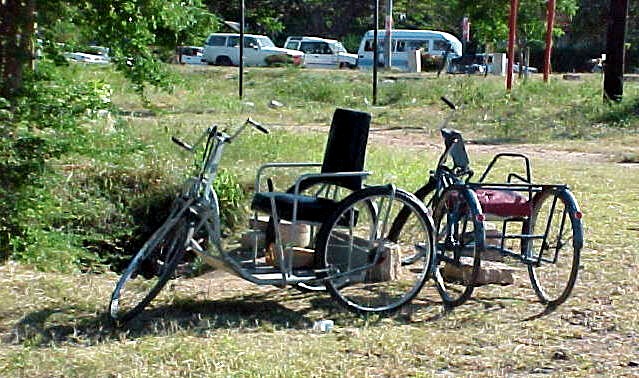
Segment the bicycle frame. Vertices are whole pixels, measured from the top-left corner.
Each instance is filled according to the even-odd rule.
[[[203,139],[207,138],[205,149],[203,153],[203,164],[197,176],[189,179],[182,193],[177,199],[164,227],[170,227],[185,214],[196,219],[193,231],[189,238],[187,250],[191,250],[215,267],[234,273],[251,282],[262,285],[275,285],[280,286],[287,283],[307,280],[307,277],[295,279],[286,276],[282,273],[281,277],[263,279],[256,277],[255,273],[245,268],[242,263],[244,259],[233,250],[226,250],[222,244],[220,213],[218,197],[213,187],[225,146],[233,140],[250,124],[256,127],[259,125],[249,119],[231,135],[218,131],[216,127],[209,128],[195,145],[201,143]],[[200,234],[202,230],[207,234],[209,242],[213,248],[204,248],[201,243],[193,237]],[[174,138],[176,143],[189,151],[194,152],[194,148]],[[264,275],[273,274],[265,271]]]

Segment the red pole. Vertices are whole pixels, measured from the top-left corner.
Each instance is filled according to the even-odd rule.
[[[511,0],[510,10],[509,27],[508,52],[507,53],[508,57],[507,68],[507,76],[506,87],[509,92],[512,89],[513,71],[515,48],[514,49],[515,42],[517,22],[518,4],[518,0]]]
[[[546,43],[544,57],[544,69],[543,78],[544,82],[548,82],[549,77],[551,70],[551,64],[552,42],[553,44],[552,34],[554,25],[555,13],[555,0],[548,0],[547,5],[547,20]]]

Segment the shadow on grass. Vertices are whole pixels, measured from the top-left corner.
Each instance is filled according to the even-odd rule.
[[[521,302],[528,302],[528,307],[531,311],[526,314],[521,314],[525,316],[518,321],[522,322],[526,322],[542,318],[556,311],[559,306],[553,305],[549,305],[543,306],[539,301],[535,300],[511,296],[494,296],[474,297],[468,300],[468,303],[476,303],[481,305],[485,311],[496,311],[507,310],[510,308],[504,302],[508,303]],[[455,309],[447,309],[447,312],[451,312]],[[541,306],[540,311],[538,311],[537,306]]]
[[[19,343],[30,346],[48,346],[52,344],[69,342],[73,343],[92,344],[123,339],[134,339],[148,335],[162,335],[171,334],[183,330],[188,330],[196,334],[202,334],[212,329],[225,329],[259,328],[270,329],[285,328],[300,329],[309,328],[313,322],[305,317],[308,311],[288,309],[276,301],[267,300],[260,294],[235,298],[216,300],[176,300],[172,304],[156,306],[144,311],[122,327],[117,327],[104,312],[91,315],[75,316],[86,311],[75,306],[47,308],[32,312],[20,319],[10,334],[3,339],[2,343]]]
[[[72,305],[64,307],[45,308],[26,314],[0,342],[7,344],[20,344],[32,347],[49,347],[56,344],[66,343],[92,345],[128,339],[135,339],[149,335],[170,335],[184,330],[196,335],[206,335],[216,329],[256,330],[271,331],[277,329],[311,330],[314,320],[323,319],[333,319],[339,324],[351,324],[355,326],[374,326],[386,317],[380,316],[363,316],[352,313],[338,305],[328,294],[308,294],[291,291],[282,291],[284,295],[268,292],[211,300],[185,299],[175,299],[171,304],[155,306],[144,311],[122,327],[118,327],[111,321],[106,312],[90,313],[84,308]],[[412,315],[424,308],[438,305],[434,302],[423,301],[418,304],[411,304],[390,318],[393,323],[400,324],[416,322]],[[437,314],[426,318],[420,317],[419,322],[437,320],[441,317]]]

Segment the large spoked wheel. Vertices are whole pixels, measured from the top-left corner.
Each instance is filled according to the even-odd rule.
[[[446,307],[456,307],[467,301],[471,296],[478,278],[481,265],[481,253],[484,249],[485,241],[485,235],[481,210],[474,192],[469,189],[452,187],[445,190],[435,202],[433,214],[435,225],[435,246],[436,250],[434,275],[436,286]]]
[[[546,238],[533,238],[523,245],[525,249],[524,254],[534,261],[527,266],[533,288],[542,303],[551,307],[559,306],[568,298],[575,284],[577,277],[581,250],[583,243],[583,233],[581,219],[581,214],[572,195],[566,190],[558,190],[546,189],[538,194],[533,200],[533,212],[529,222],[524,223],[524,234],[544,236]]]
[[[133,259],[120,278],[112,294],[109,309],[109,316],[119,324],[125,323],[141,312],[157,295],[172,276],[179,262],[183,256],[193,231],[193,226],[183,217],[176,219],[169,219],[145,244]]]
[[[321,227],[317,240],[317,251],[320,263],[326,270],[326,288],[336,300],[351,310],[361,313],[390,313],[397,310],[415,297],[428,277],[433,257],[433,226],[424,206],[411,194],[391,186],[370,187],[354,193],[342,201],[334,213]],[[388,238],[391,223],[402,209],[410,209],[404,225],[404,231],[395,241]],[[377,209],[377,215],[368,210],[372,206]],[[411,260],[410,264],[402,263],[408,256]]]

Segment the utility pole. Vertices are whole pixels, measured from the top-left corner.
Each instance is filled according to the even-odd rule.
[[[508,57],[507,68],[506,88],[509,92],[512,88],[513,72],[514,61],[515,57],[515,44],[517,23],[518,5],[519,5],[518,0],[511,0],[510,10],[509,29],[509,34],[507,52]]]
[[[608,25],[606,49],[606,59],[604,67],[604,99],[620,102],[623,96],[623,79],[625,51],[625,37],[627,20],[629,4],[629,0],[610,0],[610,17],[608,21]]]
[[[239,98],[242,99],[243,97],[243,88],[244,50],[245,12],[245,0],[240,0],[240,30],[239,53]]]
[[[387,5],[386,14],[385,27],[386,33],[385,37],[384,54],[384,64],[386,69],[390,69],[392,66],[392,39],[393,17],[393,0],[386,0],[386,7]]]
[[[373,105],[377,105],[377,86],[378,78],[377,80],[378,68],[378,39],[379,17],[379,0],[375,0],[374,19],[373,49]]]

